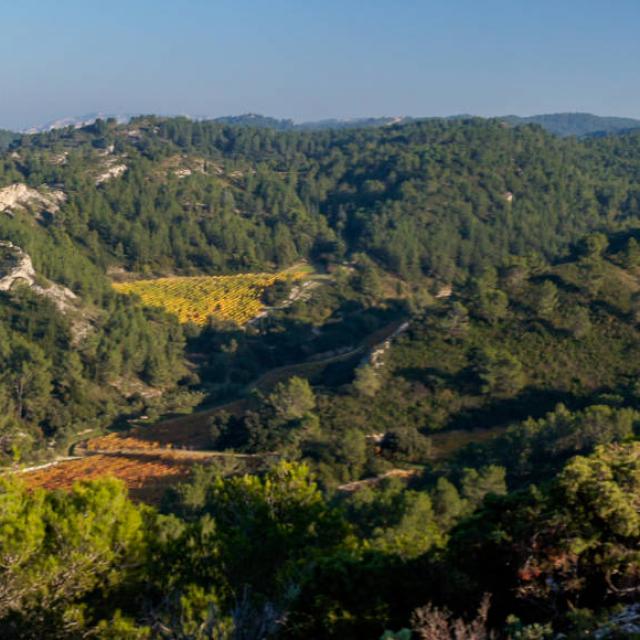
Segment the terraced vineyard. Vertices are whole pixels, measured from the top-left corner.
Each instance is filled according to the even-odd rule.
[[[156,442],[147,442],[134,438],[126,438],[121,441],[114,437],[96,440],[81,457],[61,460],[56,463],[25,471],[20,477],[29,488],[37,488],[69,490],[75,482],[103,477],[114,477],[124,482],[134,500],[157,505],[168,488],[188,479],[197,465],[214,465],[226,473],[250,473],[266,468],[274,459],[274,455],[257,455],[176,449],[175,451]]]
[[[204,324],[210,316],[244,325],[264,309],[260,299],[265,288],[280,280],[298,280],[306,274],[302,271],[287,271],[279,273],[250,273],[237,275],[221,276],[170,277],[117,283],[112,284],[115,290],[122,293],[139,295],[144,305],[161,307],[177,316],[182,323],[191,322],[198,324]]]
[[[158,502],[166,489],[178,481],[186,479],[193,469],[192,460],[170,456],[113,455],[93,455],[66,461],[24,474],[23,478],[29,487],[42,487],[48,489],[69,489],[75,481],[88,480],[111,475],[122,480],[127,484],[133,498],[151,503]]]

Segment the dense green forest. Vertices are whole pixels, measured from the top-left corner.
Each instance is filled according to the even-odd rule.
[[[63,193],[65,200],[54,213],[16,205],[0,214],[0,235],[28,252],[39,275],[74,291],[85,302],[93,330],[84,344],[72,345],[62,331],[41,328],[57,338],[37,345],[52,372],[51,384],[32,385],[36,403],[48,397],[69,398],[73,417],[58,415],[58,403],[48,403],[48,413],[20,414],[14,432],[26,418],[40,450],[45,439],[66,447],[65,432],[106,425],[118,415],[144,413],[160,388],[173,404],[191,403],[197,375],[183,366],[181,329],[171,318],[139,308],[111,292],[107,275],[122,269],[145,275],[215,273],[276,269],[306,258],[326,271],[352,264],[356,273],[341,279],[306,311],[293,311],[265,336],[233,335],[215,328],[193,339],[193,348],[206,354],[209,372],[203,381],[209,393],[227,393],[263,369],[288,363],[292,358],[351,344],[382,314],[376,301],[394,298],[397,312],[414,313],[441,285],[463,286],[469,276],[479,277],[487,267],[500,266],[513,255],[553,261],[570,254],[589,231],[598,230],[610,234],[632,232],[638,216],[640,196],[638,185],[640,134],[583,141],[556,139],[537,127],[508,127],[498,121],[426,121],[382,128],[313,132],[294,132],[147,117],[123,125],[101,121],[82,129],[69,128],[20,138],[4,156],[0,168],[0,188],[18,184]],[[227,354],[219,348],[231,340],[242,347],[241,371],[222,375],[219,366]],[[74,385],[60,368],[72,362],[85,391],[69,394]],[[48,325],[67,322],[36,303],[37,313],[29,315],[34,326],[41,312]],[[33,342],[36,329],[12,320],[6,327]],[[6,407],[19,404],[7,383]],[[4,438],[6,455],[13,455],[15,440]],[[310,333],[321,324],[327,325],[320,336]],[[8,310],[17,294],[8,292]],[[16,410],[9,408],[2,415],[12,417]],[[125,173],[109,174],[115,166]]]
[[[512,126],[500,120],[463,119],[416,121],[387,126],[306,131],[271,123],[203,122],[147,116],[123,125],[101,119],[89,126],[0,139],[0,299],[0,456],[5,472],[0,477],[0,638],[364,638],[431,639],[627,637],[624,624],[638,624],[640,459],[640,132],[582,139],[554,137],[539,126]],[[111,478],[79,484],[69,491],[27,488],[17,467],[65,455],[90,434],[126,433],[129,423],[210,408],[202,449],[269,461],[249,474],[223,456],[172,487],[154,507],[131,501],[123,484]],[[117,278],[274,271],[305,260],[322,276],[310,294],[278,308],[291,291],[283,284],[264,293],[273,311],[245,328],[212,319],[204,326],[180,325],[174,316],[112,291],[110,281]],[[284,376],[264,392],[251,385],[270,373],[296,368],[309,373]],[[2,287],[26,254],[35,274]],[[243,412],[210,409],[241,398]]]

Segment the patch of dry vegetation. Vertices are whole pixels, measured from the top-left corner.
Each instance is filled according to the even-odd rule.
[[[167,488],[176,482],[187,477],[193,468],[189,460],[177,459],[167,456],[103,455],[91,455],[83,458],[66,461],[24,474],[23,478],[29,487],[40,487],[48,489],[58,489],[69,490],[75,481],[90,480],[107,476],[115,477],[124,481],[135,499],[153,503],[159,499]]]

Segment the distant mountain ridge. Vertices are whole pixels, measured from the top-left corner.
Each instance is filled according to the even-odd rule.
[[[396,116],[370,117],[343,119],[329,119],[296,123],[291,119],[281,119],[254,113],[214,117],[199,115],[183,115],[193,121],[212,121],[220,124],[234,126],[249,126],[259,128],[268,128],[281,131],[294,130],[312,130],[358,128],[393,125],[411,121],[415,119],[407,116]],[[90,125],[97,119],[107,119],[112,118],[121,124],[126,123],[132,118],[143,114],[90,113],[79,116],[74,116],[61,118],[23,130],[22,133],[30,134],[47,132],[52,130],[71,126],[78,128]]]
[[[457,120],[477,117],[472,115],[455,115],[444,117],[435,117],[419,118],[408,116],[390,116],[341,119],[327,119],[297,123],[290,119],[283,119],[252,113],[238,115],[217,117],[201,116],[184,116],[195,121],[211,121],[225,125],[274,129],[280,131],[305,131],[377,127],[390,126],[420,120]],[[563,137],[571,136],[584,137],[614,134],[636,129],[640,129],[640,119],[611,116],[599,116],[588,113],[567,113],[560,113],[525,116],[508,115],[495,118],[514,126],[533,124],[541,126],[550,133]],[[89,125],[99,118],[103,119],[114,118],[121,124],[140,114],[113,114],[93,113],[74,117],[61,118],[23,131],[28,134],[45,132],[64,127],[73,126],[77,128]]]
[[[549,132],[562,137],[573,136],[579,137],[605,135],[619,133],[640,128],[640,119],[611,116],[599,116],[588,113],[568,113],[543,114],[524,117],[512,115],[495,117],[513,126],[533,124],[539,125]],[[244,114],[244,115],[213,118],[197,118],[237,126],[250,126],[283,130],[302,130],[311,131],[315,130],[381,127],[402,124],[418,120],[460,120],[477,118],[471,114],[462,114],[443,117],[430,117],[420,118],[408,116],[391,116],[344,119],[329,119],[296,123],[290,119],[278,119],[255,114]]]
[[[283,131],[290,130],[309,130],[340,129],[385,126],[404,123],[415,119],[407,116],[368,117],[345,119],[327,119],[316,121],[307,121],[300,123],[296,123],[291,119],[279,119],[251,113],[234,116],[227,116],[212,118],[196,118],[204,120],[210,120],[217,123],[238,126],[250,126],[262,128],[270,128]]]
[[[41,133],[72,126],[78,128],[91,124],[98,119],[105,119],[114,118],[118,123],[123,124],[129,121],[135,114],[116,114],[96,112],[82,115],[65,117],[49,121],[43,124],[31,127],[22,131],[22,133],[30,134]]]
[[[562,113],[535,115],[527,117],[523,117],[512,115],[506,116],[501,119],[515,126],[529,124],[536,124],[541,126],[551,133],[564,137],[569,136],[581,137],[586,136],[605,135],[613,133],[622,133],[629,130],[640,128],[640,120],[631,118],[602,116],[579,112],[577,113]]]

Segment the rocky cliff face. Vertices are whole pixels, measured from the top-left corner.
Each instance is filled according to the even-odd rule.
[[[8,291],[17,281],[22,281],[29,286],[33,286],[36,274],[32,264],[31,257],[20,248],[7,241],[0,241],[0,291]]]
[[[81,341],[91,329],[91,324],[83,312],[78,296],[68,288],[53,282],[47,282],[43,285],[36,282],[36,273],[30,256],[19,247],[8,241],[0,241],[0,291],[9,291],[14,285],[22,283],[30,287],[33,292],[47,298],[52,301],[60,312],[69,316],[75,343]]]
[[[47,189],[38,190],[21,183],[16,183],[0,189],[0,212],[12,212],[17,209],[28,210],[32,210],[38,213],[46,211],[50,213],[57,213],[62,203],[66,200],[66,196],[62,191]]]

